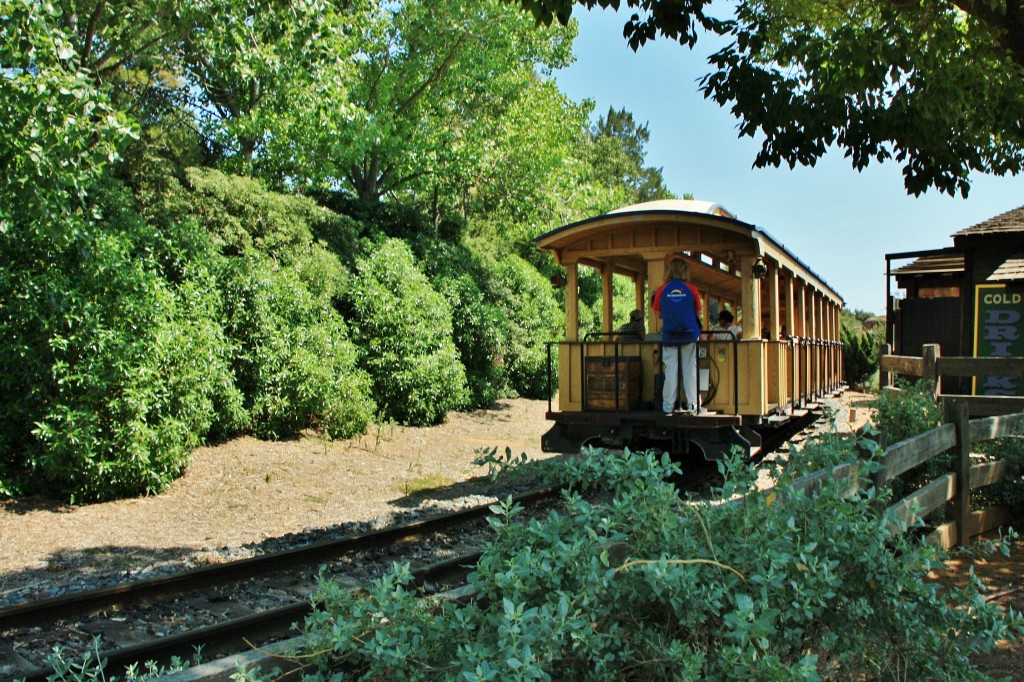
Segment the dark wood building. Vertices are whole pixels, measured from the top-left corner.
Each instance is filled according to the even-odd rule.
[[[1021,339],[1024,313],[1024,210],[1023,206],[952,234],[953,246],[937,250],[887,254],[887,340],[896,355],[921,356],[923,344],[939,344],[944,356],[1007,357],[1024,356],[1024,343]],[[979,394],[1004,395],[1024,394],[1024,381],[984,376],[973,390]],[[904,296],[897,297],[892,290],[893,279]],[[911,260],[908,264],[893,268],[894,261]]]

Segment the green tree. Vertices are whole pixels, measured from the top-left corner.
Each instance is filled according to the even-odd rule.
[[[842,150],[856,169],[891,158],[902,165],[906,190],[916,195],[932,187],[950,194],[968,194],[972,171],[1001,175],[1024,170],[1024,131],[1019,124],[1019,114],[1024,108],[1024,24],[1020,0],[989,2],[945,0],[923,3],[896,3],[885,0],[859,0],[843,3],[796,0],[744,0],[714,5],[708,0],[626,0],[625,5],[638,10],[627,22],[623,32],[634,50],[659,34],[693,47],[702,29],[733,40],[709,58],[712,69],[701,82],[705,96],[728,108],[740,121],[740,135],[764,137],[755,166],[812,165],[833,146]],[[618,0],[519,0],[540,22],[569,21],[573,5],[619,7]]]
[[[54,11],[55,21],[69,33],[69,43],[79,56],[82,71],[109,94],[121,109],[132,114],[150,130],[189,129],[198,134],[210,158],[235,173],[260,174],[273,182],[304,174],[317,156],[331,153],[323,147],[327,132],[350,127],[356,115],[346,98],[358,28],[365,20],[370,2],[352,2],[338,8],[324,0],[276,0],[259,4],[246,0],[173,0],[110,2],[103,0],[61,0]],[[345,141],[350,145],[356,137],[349,133]]]
[[[638,125],[629,111],[610,107],[607,114],[599,118],[591,131],[594,141],[595,169],[599,176],[607,177],[610,182],[630,192],[629,203],[640,203],[653,200],[676,198],[665,185],[661,169],[644,166],[645,148],[649,141],[649,131],[646,124]]]
[[[569,32],[564,30],[536,32],[524,17],[496,0],[406,0],[396,3],[381,3],[365,27],[356,60],[357,75],[349,98],[360,107],[361,145],[348,148],[335,161],[335,177],[363,201],[376,201],[385,194],[423,186],[428,196],[438,184],[443,191],[465,181],[489,142],[488,123],[499,119],[518,98],[525,75],[564,65],[569,58]]]
[[[58,11],[48,3],[0,0],[0,118],[3,122],[0,133],[0,235],[19,231],[44,232],[59,240],[89,221],[82,213],[91,190],[109,164],[118,158],[118,147],[132,132],[125,118],[111,104],[82,65],[72,37],[60,27]]]
[[[367,13],[367,2],[348,3],[343,9],[322,0],[277,0],[267,3],[254,3],[248,0],[210,0],[200,3],[182,3],[181,21],[186,27],[179,45],[183,81],[193,97],[189,107],[212,150],[231,171],[261,175],[267,180],[281,182],[285,177],[311,175],[317,156],[338,152],[323,145],[338,142],[329,135],[341,136],[347,147],[357,141],[350,131],[354,123],[360,122],[360,113],[347,99],[347,88],[352,78],[353,60],[359,49],[356,38]]]

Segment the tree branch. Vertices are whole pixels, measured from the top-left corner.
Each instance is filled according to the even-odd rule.
[[[106,0],[100,0],[97,4],[90,16],[83,41],[82,62],[87,63],[92,50],[96,29],[101,15],[106,6]]]
[[[401,117],[405,110],[421,97],[431,85],[447,71],[468,35],[462,34],[443,61],[408,99],[399,106],[395,113],[395,118]]]
[[[1004,8],[995,10],[993,3],[982,0],[952,0],[953,4],[964,12],[997,31],[999,35],[998,39],[1001,46],[1008,51],[1013,60],[1019,65],[1024,66],[1024,14],[1021,13],[1021,0],[1006,0]]]
[[[170,34],[164,33],[156,36],[142,45],[135,52],[125,55],[109,66],[104,67],[104,65],[113,55],[115,51],[112,49],[106,53],[94,64],[90,67],[97,76],[98,80],[101,74],[106,75],[115,72],[140,54],[145,53],[148,49],[164,40]]]

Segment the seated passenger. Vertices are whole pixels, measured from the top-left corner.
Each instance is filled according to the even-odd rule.
[[[734,319],[732,313],[727,310],[722,310],[719,314],[717,327],[710,331],[713,333],[717,333],[721,336],[727,336],[729,332],[737,339],[741,338],[742,330],[740,326],[733,324]]]
[[[645,336],[645,329],[642,310],[638,309],[630,312],[629,321],[618,328],[616,340],[624,342],[637,341],[643,341]]]

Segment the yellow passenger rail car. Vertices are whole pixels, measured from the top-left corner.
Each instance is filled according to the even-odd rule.
[[[565,270],[565,340],[549,343],[549,374],[553,382],[557,362],[557,395],[549,404],[547,418],[555,423],[542,440],[542,449],[549,452],[575,451],[587,444],[662,448],[674,454],[697,453],[710,460],[719,458],[736,446],[748,457],[760,451],[762,434],[816,408],[820,399],[843,388],[843,349],[838,337],[843,299],[821,278],[764,230],[739,220],[721,205],[703,201],[667,200],[634,205],[555,229],[535,239],[537,248],[550,251]],[[696,412],[663,414],[660,402],[662,381],[660,320],[651,305],[652,296],[664,280],[666,266],[674,258],[684,259],[702,300],[703,330],[697,349],[700,405]],[[613,277],[627,277],[635,293],[634,309],[643,312],[643,340],[613,329]],[[602,277],[600,328],[581,335],[579,316],[579,269],[594,268]],[[738,335],[713,329],[721,310],[729,310],[742,330]]]

